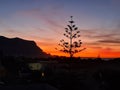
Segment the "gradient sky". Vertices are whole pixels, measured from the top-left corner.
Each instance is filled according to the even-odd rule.
[[[78,26],[80,31],[81,31],[81,39],[83,43],[81,48],[86,47],[87,49],[82,52],[75,54],[75,56],[86,57],[96,57],[99,55],[102,57],[112,58],[113,57],[120,57],[120,0],[0,0],[0,35],[12,38],[14,37],[18,37],[29,40],[34,40],[37,44],[37,45],[43,49],[43,51],[44,51],[53,55],[64,55],[68,56],[68,55],[55,50],[55,49],[58,45],[60,39],[65,38],[63,35],[64,31],[64,29],[68,23],[69,20],[71,15],[74,16],[74,20],[76,25]]]

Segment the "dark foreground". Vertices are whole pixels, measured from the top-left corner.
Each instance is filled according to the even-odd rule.
[[[0,90],[57,90],[57,89],[47,84],[29,84],[25,85],[12,85],[2,86],[1,85]]]
[[[41,61],[37,61],[33,62],[29,61],[25,62],[21,61],[17,62],[12,59],[12,61],[9,60],[9,63],[6,59],[7,62],[3,64],[4,68],[3,70],[1,67],[0,76],[1,74],[0,83],[0,90],[120,90],[120,59],[116,59],[109,61],[104,61],[100,59],[92,60],[93,59],[83,60],[75,60],[71,61],[65,60],[59,60],[47,61],[49,60]],[[30,63],[37,63],[37,68],[31,69],[28,64]],[[39,66],[40,63],[40,68]]]

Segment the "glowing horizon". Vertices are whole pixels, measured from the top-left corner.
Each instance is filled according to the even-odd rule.
[[[99,58],[97,57],[106,58],[120,58],[120,52],[118,51],[113,51],[107,49],[107,48],[100,50],[101,49],[96,50],[98,49],[89,48],[89,47],[83,51],[78,53],[73,56],[78,57],[90,57]],[[65,56],[69,57],[69,54],[62,52],[61,52],[57,50],[54,49],[57,47],[57,43],[55,47],[55,44],[54,47],[51,48],[51,49],[47,47],[44,47],[43,45],[43,48],[41,45],[37,45],[41,48],[41,46],[44,52],[46,52],[48,54],[61,56]]]

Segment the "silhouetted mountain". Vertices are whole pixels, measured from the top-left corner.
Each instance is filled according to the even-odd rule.
[[[31,57],[43,57],[41,58],[46,57],[48,56],[45,52],[41,51],[43,50],[39,48],[34,41],[24,40],[20,38],[7,38],[3,36],[0,36],[0,51],[2,51],[3,52],[5,56],[13,56],[20,57],[18,56]]]

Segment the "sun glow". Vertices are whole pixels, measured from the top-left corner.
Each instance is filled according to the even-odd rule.
[[[107,49],[101,49],[97,48],[99,49],[93,48],[88,48],[90,47],[86,48],[85,50],[75,54],[74,56],[77,57],[96,57],[96,59],[99,55],[101,58],[116,58],[120,57],[120,52],[118,51],[111,50]],[[46,46],[42,46],[39,44],[38,46],[44,50],[42,51],[46,51],[45,52],[52,55],[65,56],[69,57],[69,54],[61,52],[55,49],[57,46],[58,45]]]

